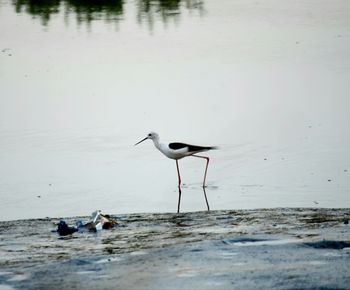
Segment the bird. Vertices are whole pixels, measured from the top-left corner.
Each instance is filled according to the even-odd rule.
[[[204,176],[202,185],[205,199],[208,211],[210,210],[205,190],[207,173],[209,162],[209,157],[196,154],[199,153],[219,148],[215,146],[204,146],[192,145],[184,143],[177,142],[169,143],[161,143],[160,139],[158,134],[154,132],[150,132],[145,138],[133,145],[135,146],[139,144],[144,141],[149,139],[153,141],[155,147],[167,157],[176,161],[176,165],[178,178],[178,186],[179,192],[177,212],[179,213],[180,209],[181,193],[181,179],[179,167],[178,160],[190,156],[199,158],[206,159],[206,164]]]

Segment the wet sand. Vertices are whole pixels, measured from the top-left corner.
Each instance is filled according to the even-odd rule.
[[[113,216],[120,222],[117,227],[95,233],[75,233],[71,236],[61,237],[55,232],[58,219],[37,219],[0,222],[0,289],[178,289],[322,289],[350,289],[350,230],[349,225],[350,209],[321,209],[281,208],[270,209],[197,212],[178,214],[131,214]],[[71,226],[78,220],[89,221],[88,217],[64,218]]]

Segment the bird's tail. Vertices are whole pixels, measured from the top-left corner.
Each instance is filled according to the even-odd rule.
[[[207,148],[209,149],[207,150],[217,150],[220,148],[217,146],[211,146]]]

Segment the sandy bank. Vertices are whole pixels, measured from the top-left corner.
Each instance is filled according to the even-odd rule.
[[[144,214],[114,215],[121,222],[118,227],[96,233],[76,233],[71,236],[61,238],[54,232],[58,219],[25,220],[4,222],[0,223],[1,240],[0,245],[0,289],[180,289],[254,289],[258,288],[299,289],[350,289],[350,275],[348,271],[350,264],[350,209],[284,209],[273,209],[198,212],[181,214]],[[68,223],[72,224],[79,219],[89,218],[65,218]]]

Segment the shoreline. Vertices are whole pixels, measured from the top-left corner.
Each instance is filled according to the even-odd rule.
[[[299,207],[270,207],[252,208],[222,209],[218,209],[210,210],[209,213],[214,212],[235,212],[235,211],[239,212],[244,211],[248,212],[265,211],[270,211],[277,210],[275,211],[288,210],[295,210],[300,211],[304,210],[306,211],[325,210],[338,211],[349,210],[350,214],[350,207],[312,207],[308,206],[304,207]],[[0,226],[1,223],[26,221],[47,220],[59,220],[84,219],[88,220],[90,215],[80,215],[74,216],[63,216],[62,217],[56,216],[36,217],[26,218],[22,218],[6,220],[0,220]],[[199,210],[197,211],[186,211],[178,213],[176,211],[172,212],[171,211],[159,212],[135,212],[114,214],[112,213],[105,213],[115,217],[122,216],[147,215],[155,215],[153,216],[162,215],[178,215],[198,213],[208,213],[208,210]]]

